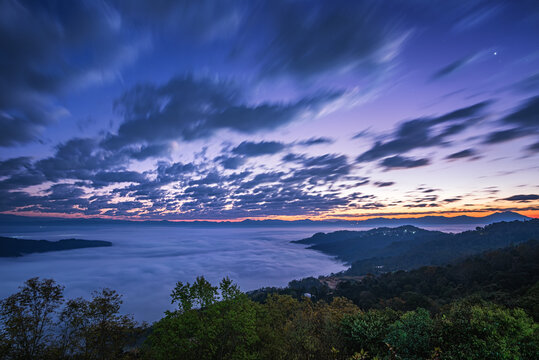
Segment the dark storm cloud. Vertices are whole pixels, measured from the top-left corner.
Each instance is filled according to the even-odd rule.
[[[445,77],[461,69],[467,65],[471,63],[474,58],[474,56],[466,56],[468,57],[461,58],[441,68],[437,71],[431,76],[431,80],[437,80],[441,78]]]
[[[74,138],[56,147],[56,151],[52,156],[33,162],[28,158],[15,158],[0,162],[1,174],[7,177],[0,182],[0,189],[14,190],[42,184],[48,182],[59,182],[67,180],[79,180],[78,184],[82,186],[102,187],[107,185],[124,182],[142,183],[146,181],[145,175],[132,171],[123,170],[130,158],[126,152],[109,152],[99,147],[97,140],[89,138]]]
[[[474,123],[473,118],[479,116],[484,109],[491,103],[489,102],[483,102],[462,108],[438,117],[422,118],[406,121],[400,124],[392,135],[392,139],[384,142],[378,141],[367,151],[357,157],[357,162],[366,162],[376,160],[391,155],[401,154],[417,148],[439,146],[447,143],[447,138],[462,131]],[[444,124],[449,125],[433,134],[435,127]]]
[[[501,119],[501,121],[508,124],[517,125],[524,128],[535,128],[539,126],[539,95],[531,98],[526,101],[514,112]]]
[[[57,145],[52,155],[36,160],[23,157],[0,161],[0,211],[24,210],[92,215],[141,216],[146,218],[211,219],[275,215],[309,215],[340,209],[374,209],[388,206],[371,194],[346,194],[342,191],[369,183],[369,179],[356,176],[348,157],[341,154],[287,154],[276,167],[270,163],[255,167],[252,157],[276,154],[334,142],[324,136],[287,143],[247,139],[235,147],[229,145],[220,155],[194,154],[194,163],[172,162],[172,141],[208,140],[221,130],[250,135],[269,132],[297,120],[312,118],[337,100],[346,102],[354,87],[379,89],[378,81],[398,67],[397,57],[413,30],[446,19],[462,19],[459,30],[469,29],[491,18],[486,7],[425,2],[385,3],[370,1],[210,1],[156,0],[32,3],[0,0],[0,46],[13,51],[0,58],[0,146],[18,144],[38,137],[39,130],[66,112],[59,100],[67,93],[74,115],[87,109],[77,104],[83,100],[90,107],[115,94],[104,91],[103,95],[74,100],[70,94],[75,87],[112,77],[137,51],[137,39],[147,37],[152,43],[152,55],[118,77],[125,77],[124,93],[114,103],[121,120],[104,138],[74,138]],[[387,169],[406,168],[428,165],[429,159],[408,158],[406,152],[417,148],[449,145],[450,137],[469,128],[487,105],[486,101],[439,117],[426,117],[405,122],[358,157],[358,162],[375,161]],[[527,114],[513,114],[501,122],[517,137],[533,128],[523,120]],[[448,75],[473,61],[472,56],[449,65],[439,71],[438,77]],[[438,198],[421,194],[414,206],[430,206]],[[170,69],[198,74],[170,78]],[[154,84],[146,82],[148,78],[164,79],[164,83]],[[468,9],[457,14],[444,11],[451,8]],[[378,182],[373,186],[390,187],[394,182]],[[285,84],[286,91],[273,90],[273,85]],[[161,161],[152,169],[150,163],[165,157],[171,162]],[[145,173],[130,170],[145,165]],[[443,23],[441,27],[453,26],[455,21]],[[464,157],[461,151],[448,157]],[[238,79],[218,77],[239,75]],[[402,202],[395,199],[389,207]]]
[[[42,199],[39,197],[35,197],[30,195],[26,192],[20,191],[7,191],[0,188],[0,211],[11,211],[17,208],[34,204],[39,203]]]
[[[460,197],[456,197],[454,198],[447,198],[442,200],[443,203],[451,203],[456,202],[461,200],[461,198]]]
[[[438,191],[440,191],[440,189],[427,187],[424,184],[420,186],[415,190],[422,192],[420,193],[432,193]]]
[[[346,156],[335,154],[328,154],[320,156],[311,157],[304,155],[295,155],[287,164],[292,168],[286,171],[267,172],[252,174],[249,170],[224,176],[215,171],[211,171],[197,180],[187,180],[175,187],[182,192],[176,198],[179,202],[174,209],[182,211],[181,218],[187,219],[206,218],[218,219],[236,217],[274,215],[307,215],[329,210],[338,207],[347,207],[352,199],[341,195],[337,191],[328,190],[327,186],[333,186],[334,182],[344,179],[348,176],[350,169]],[[160,216],[158,212],[152,215]],[[172,201],[168,200],[169,206]]]
[[[34,166],[36,170],[42,172],[47,179],[53,181],[61,179],[70,179],[91,180],[93,174],[102,170],[121,167],[125,165],[126,159],[125,154],[106,151],[100,148],[97,140],[90,138],[74,138],[57,146],[54,156],[37,161]]]
[[[432,202],[430,203],[437,201],[438,197],[437,195],[428,195],[430,196],[426,196],[419,198],[415,199],[414,202],[417,203]]]
[[[535,96],[525,101],[510,114],[500,119],[499,123],[506,126],[513,126],[510,128],[491,132],[485,138],[484,143],[489,144],[494,144],[504,142],[523,137],[535,135],[539,134],[539,96]]]
[[[495,144],[504,142],[530,135],[530,134],[523,130],[518,128],[511,128],[513,129],[502,130],[496,131],[489,133],[484,142],[486,144]]]
[[[217,219],[248,216],[313,214],[338,207],[346,207],[350,200],[346,197],[342,197],[336,192],[322,189],[316,190],[315,185],[331,184],[347,177],[350,169],[346,156],[335,154],[328,154],[320,156],[312,157],[299,154],[290,164],[293,168],[285,172],[269,172],[253,174],[249,171],[234,173],[225,176],[216,170],[209,170],[203,165],[198,169],[191,164],[174,163],[176,164],[158,163],[157,176],[153,181],[146,177],[145,182],[113,190],[114,194],[132,197],[138,200],[151,200],[152,206],[144,205],[142,210],[148,217],[164,217],[161,213],[164,208],[177,213],[182,213],[171,218],[192,219],[200,218]],[[174,183],[174,189],[178,192],[172,199],[170,191],[159,188],[170,183]],[[94,211],[87,207],[84,212]],[[105,204],[106,209],[114,206]],[[116,211],[116,215],[121,213]]]
[[[264,130],[272,130],[308,113],[315,114],[327,104],[341,96],[343,92],[325,92],[286,103],[262,103],[254,105],[246,104],[243,99],[243,91],[232,82],[189,76],[174,78],[162,86],[146,84],[136,86],[124,93],[116,102],[116,108],[125,119],[118,129],[117,135],[110,135],[103,143],[104,148],[115,149],[132,143],[164,141],[175,139],[191,140],[208,137],[221,129],[228,129],[243,133],[249,134]]]
[[[363,130],[360,132],[351,137],[351,139],[356,139],[363,138],[369,135],[370,134],[368,129],[364,130]]]
[[[62,183],[53,185],[49,188],[50,193],[47,197],[48,200],[60,200],[75,199],[85,194],[84,190],[82,188],[69,184]]]
[[[464,158],[471,157],[476,155],[476,151],[474,149],[468,148],[470,149],[467,149],[450,154],[451,155],[446,156],[446,159],[451,159],[449,160]]]
[[[138,190],[149,191],[153,191],[162,186],[178,181],[182,181],[186,178],[190,178],[197,173],[197,166],[192,163],[188,163],[176,162],[171,164],[164,162],[158,162],[157,168],[155,170],[157,176],[154,181],[148,181],[134,188]]]
[[[305,155],[289,154],[283,157],[283,161],[302,165],[297,169],[288,177],[283,179],[284,182],[291,183],[301,183],[306,182],[312,184],[325,183],[335,181],[349,174],[353,167],[349,164],[347,156],[336,154],[326,154],[319,156],[310,157]]]
[[[465,31],[477,27],[486,22],[493,19],[496,16],[501,13],[505,5],[496,1],[489,2],[473,1],[468,2],[464,2],[461,10],[463,10],[453,27],[457,31]]]
[[[166,144],[151,144],[153,145],[142,146],[138,148],[132,149],[129,148],[125,149],[126,154],[132,158],[138,160],[142,161],[151,158],[156,158],[168,155],[170,150],[170,146]]]
[[[350,175],[351,167],[346,156],[338,154],[327,154],[319,156],[309,156],[304,154],[288,156],[288,171],[266,172],[253,174],[250,170],[224,175],[208,164],[174,163],[159,162],[156,169],[142,174],[124,169],[127,155],[108,151],[96,146],[97,141],[89,139],[73,139],[57,147],[56,153],[50,157],[30,164],[27,159],[14,159],[5,163],[10,175],[0,183],[0,192],[3,198],[0,202],[0,211],[36,211],[44,213],[58,213],[88,215],[131,216],[141,215],[148,218],[195,219],[224,219],[238,217],[276,215],[313,215],[326,211],[353,206],[364,209],[374,208],[372,195],[346,196],[333,189],[341,179],[347,181],[357,178]],[[51,179],[56,182],[40,195],[30,195],[17,189],[44,183]],[[105,193],[88,196],[93,190],[108,185],[116,186]],[[131,198],[133,200],[117,202],[118,196]],[[171,186],[172,190],[161,188],[166,185]],[[174,214],[164,215],[163,209]]]
[[[500,200],[508,201],[523,202],[527,202],[535,200],[539,200],[539,195],[531,194],[523,194],[519,195],[516,195],[509,197],[501,199]]]
[[[272,141],[266,141],[256,142],[244,141],[232,149],[232,153],[249,157],[255,157],[265,155],[270,155],[275,154],[284,150],[286,145],[280,142]]]
[[[460,31],[470,29],[491,19],[500,9],[500,3],[487,4],[471,2],[449,4],[443,1],[415,2],[383,2],[338,0],[309,2],[284,0],[280,1],[263,0],[254,2],[244,1],[182,1],[162,0],[150,3],[136,0],[114,2],[121,13],[139,27],[146,27],[158,33],[181,34],[181,40],[189,39],[198,46],[216,43],[229,49],[228,57],[258,65],[259,77],[271,77],[278,75],[291,76],[303,80],[331,73],[355,72],[366,69],[369,74],[376,74],[384,70],[398,53],[406,37],[418,26],[446,25],[453,26]]]
[[[158,164],[157,173],[160,178],[166,178],[178,176],[191,173],[196,170],[196,166],[191,163],[186,163],[176,162],[171,164],[163,163],[163,162]]]
[[[122,31],[120,15],[114,9],[104,2],[77,1],[55,2],[27,1],[0,1],[0,44],[3,54],[0,60],[0,135],[0,146],[9,146],[34,140],[38,137],[42,129],[66,111],[56,101],[57,95],[66,90],[83,86],[92,81],[101,81],[108,76],[113,76],[114,70],[127,61],[126,53],[137,53],[134,49],[125,43],[125,35]]]
[[[539,73],[536,73],[519,81],[512,85],[512,89],[515,91],[520,92],[533,92],[537,93],[539,90]]]
[[[404,31],[398,32],[400,23],[396,21],[400,14],[392,12],[380,5],[368,2],[333,1],[329,2],[301,2],[284,1],[280,2],[269,2],[259,7],[254,16],[260,16],[260,24],[267,24],[270,30],[266,42],[262,44],[258,50],[258,56],[261,60],[265,75],[288,74],[304,79],[331,71],[355,70],[368,68],[372,70],[388,61],[388,54],[395,50],[390,47],[404,35]]]
[[[105,171],[101,171],[92,176],[92,182],[94,187],[101,187],[116,183],[129,182],[137,183],[141,183],[145,182],[146,178],[144,175],[137,172],[131,171],[111,171],[107,172]]]
[[[142,24],[165,31],[177,31],[203,42],[232,36],[248,14],[245,8],[250,3],[241,1],[223,0],[219,1],[207,0],[188,1],[190,0],[162,0],[149,2],[144,0],[138,0],[122,1],[115,1],[119,10],[137,24]]]
[[[9,176],[14,174],[30,166],[31,162],[31,158],[27,157],[16,157],[18,158],[7,159],[9,160],[0,161],[0,176]]]
[[[245,157],[239,156],[231,156],[233,157],[225,156],[220,156],[215,159],[226,169],[236,169],[242,166],[246,161]]]
[[[539,152],[539,141],[527,147],[527,150],[531,152]]]
[[[331,144],[335,141],[334,140],[326,137],[319,137],[315,138],[310,138],[310,139],[298,142],[297,145],[304,146],[310,146],[324,144]]]
[[[223,177],[216,171],[215,170],[208,172],[206,175],[201,178],[197,180],[193,180],[189,181],[188,185],[209,185],[220,184],[224,181]]]
[[[284,172],[273,172],[271,173],[262,173],[255,175],[253,179],[249,181],[242,183],[240,186],[241,189],[249,189],[254,188],[262,184],[273,183],[281,181],[285,174]]]
[[[430,160],[426,158],[416,159],[395,155],[397,156],[389,157],[384,159],[380,162],[380,166],[381,166],[388,170],[412,168],[424,166],[429,164]]]
[[[373,185],[375,185],[377,187],[387,187],[391,186],[395,184],[395,182],[374,182]]]
[[[7,190],[13,190],[30,186],[37,185],[41,184],[46,181],[46,177],[39,171],[32,168],[24,169],[13,173],[8,177],[0,182],[0,189]]]

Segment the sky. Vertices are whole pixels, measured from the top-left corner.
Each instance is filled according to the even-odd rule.
[[[30,1],[0,0],[0,213],[40,216],[91,217],[144,220],[336,219],[362,219],[376,216],[479,215],[508,210],[539,218],[539,5],[538,1],[422,0],[366,1],[268,0],[246,1],[174,0]]]

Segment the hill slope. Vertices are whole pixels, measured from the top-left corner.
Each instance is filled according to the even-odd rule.
[[[310,245],[309,248],[334,256],[351,265],[350,269],[346,271],[346,275],[363,275],[369,273],[378,273],[390,271],[411,269],[422,265],[442,265],[461,258],[488,250],[500,248],[530,240],[539,240],[539,218],[526,221],[500,222],[477,228],[473,230],[455,234],[424,230],[413,226],[403,226],[396,228],[379,228],[366,231],[339,231],[326,234],[318,233],[309,238],[294,242]]]
[[[37,240],[28,240],[5,237],[0,237],[0,257],[18,257],[25,254],[36,253],[41,253],[53,251],[68,250],[93,247],[105,247],[112,246],[112,243],[107,241],[70,239],[66,239],[57,241]]]
[[[315,300],[331,301],[334,297],[346,297],[364,310],[373,308],[380,309],[389,308],[406,311],[423,307],[435,312],[445,305],[457,300],[471,296],[511,307],[522,307],[537,321],[539,317],[539,241],[530,241],[520,244],[471,256],[455,263],[443,266],[426,266],[407,271],[388,272],[380,275],[350,276],[339,274],[329,277],[309,278],[292,281],[285,289],[271,288],[261,289],[249,292],[250,297],[257,301],[264,301],[270,293],[289,294],[299,299],[307,293]]]

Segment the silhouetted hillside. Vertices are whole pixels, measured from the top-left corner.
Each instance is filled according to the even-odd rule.
[[[408,225],[395,228],[378,228],[366,231],[338,231],[326,234],[324,233],[318,233],[309,238],[297,241],[294,243],[310,244],[309,248],[323,252],[327,254],[336,256],[343,261],[350,263],[357,260],[371,258],[377,256],[386,256],[398,254],[405,248],[418,244],[446,237],[448,234],[438,231],[429,231]]]
[[[37,240],[27,240],[5,237],[0,237],[0,257],[18,257],[25,254],[36,253],[40,253],[53,251],[68,250],[93,247],[103,247],[112,246],[112,243],[107,241],[67,239],[57,241]]]
[[[500,248],[530,240],[539,240],[539,219],[533,219],[528,221],[501,222],[477,228],[473,230],[455,234],[424,230],[413,226],[404,226],[396,228],[379,228],[366,231],[341,231],[325,234],[319,233],[310,238],[296,241],[298,243],[311,244],[310,248],[336,257],[352,265],[344,274],[348,275],[364,275],[370,273],[381,273],[390,271],[410,269],[425,265],[442,265],[461,258],[488,250]]]

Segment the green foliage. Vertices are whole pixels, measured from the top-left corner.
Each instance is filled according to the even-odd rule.
[[[185,312],[190,310],[194,307],[199,307],[203,308],[214,303],[217,298],[217,287],[213,287],[204,277],[197,277],[196,281],[191,286],[189,283],[183,284],[181,281],[177,282],[176,286],[171,295],[172,303],[177,303],[179,312]]]
[[[54,314],[63,301],[63,287],[57,284],[51,279],[40,280],[36,278],[31,278],[25,282],[24,286],[20,288],[20,291],[1,301],[0,306],[0,333],[3,341],[1,347],[2,351],[1,355],[6,358],[38,359],[44,356],[47,348],[52,341],[52,329],[54,325]]]
[[[357,313],[359,309],[347,299],[336,298],[329,304],[322,302],[314,303],[307,298],[299,301],[289,296],[271,295],[260,309],[258,328],[260,338],[264,340],[259,349],[260,359],[331,359],[340,358],[343,354],[342,350],[344,347],[343,338],[340,332],[340,323],[345,316]]]
[[[374,276],[353,277],[340,275],[319,279],[311,278],[290,283],[286,289],[263,289],[249,293],[252,299],[263,302],[268,293],[289,294],[297,298],[303,293],[311,291],[316,294],[316,299],[328,301],[337,296],[350,299],[363,310],[390,308],[400,311],[409,311],[421,307],[435,313],[439,312],[440,308],[452,302],[471,296],[478,296],[485,300],[509,307],[520,307],[527,311],[535,320],[539,320],[539,276],[537,269],[539,256],[539,241],[532,241],[518,245],[493,251],[467,258],[456,263],[443,266],[428,266],[409,271],[400,271]],[[331,289],[325,284],[330,281],[337,285],[335,289]]]
[[[345,337],[349,351],[354,352],[360,351],[365,351],[371,354],[385,354],[389,350],[385,341],[391,325],[399,319],[400,314],[392,309],[387,308],[382,310],[371,310],[359,313],[353,316],[348,316],[343,319],[342,326],[342,332]]]
[[[440,316],[437,322],[437,340],[442,351],[442,359],[535,359],[539,351],[539,327],[522,309],[505,309],[499,306],[487,303],[473,304],[466,302],[460,302],[452,305],[448,312]]]
[[[130,316],[124,315],[119,315],[121,304],[121,296],[113,290],[103,289],[99,292],[94,292],[91,301],[77,299],[69,301],[61,315],[61,319],[65,323],[63,342],[66,354],[76,354],[86,359],[116,359],[122,352],[124,347],[130,343],[131,338],[135,333],[136,324]]]
[[[527,310],[527,311],[532,317],[535,321],[539,321],[539,281],[537,281],[534,286],[528,289],[524,295],[519,299],[518,304],[521,307]]]
[[[106,289],[94,293],[90,301],[80,298],[68,300],[63,307],[63,288],[51,280],[29,279],[19,292],[3,300],[0,307],[0,354],[2,359],[125,359],[187,359],[248,359],[294,360],[307,359],[335,360],[356,359],[535,359],[539,349],[539,326],[523,309],[503,307],[483,300],[479,296],[441,306],[435,314],[423,308],[402,312],[387,308],[362,311],[348,299],[335,296],[330,303],[305,298],[298,299],[288,295],[269,294],[263,303],[254,302],[228,278],[224,278],[216,288],[201,276],[192,284],[178,282],[171,296],[178,310],[166,312],[164,317],[155,323],[142,345],[126,351],[137,337],[141,340],[141,328],[128,316],[120,314],[121,296],[112,290]],[[514,301],[519,304],[534,301],[535,286]],[[430,269],[430,274],[437,274],[436,269]],[[403,286],[408,292],[411,286]]]
[[[434,325],[434,322],[427,310],[419,308],[415,311],[411,311],[404,314],[389,327],[389,331],[385,339],[391,350],[395,354],[400,358],[405,359],[424,359],[428,357],[432,350],[431,341],[431,337]]]
[[[19,292],[3,300],[0,304],[0,330],[1,334],[0,351],[1,359],[71,359],[92,360],[121,359],[124,355],[124,348],[131,342],[131,338],[139,333],[136,323],[128,315],[119,315],[122,297],[113,290],[105,289],[94,293],[90,301],[80,298],[67,301],[62,310],[63,296],[63,288],[50,279],[39,280],[37,277],[28,280]]]
[[[218,288],[213,286],[201,276],[192,285],[179,282],[172,294],[173,302],[179,301],[179,310],[172,312],[168,312],[164,318],[154,324],[153,331],[145,343],[149,359],[245,359],[254,358],[254,352],[253,348],[258,339],[256,331],[256,310],[257,304],[248,299],[229,278],[224,278],[221,282],[219,288],[222,298],[222,302],[217,300]]]
[[[223,300],[232,300],[240,296],[241,292],[238,286],[232,282],[232,281],[228,276],[224,278],[223,278],[220,283],[219,288],[221,291],[221,296]]]

